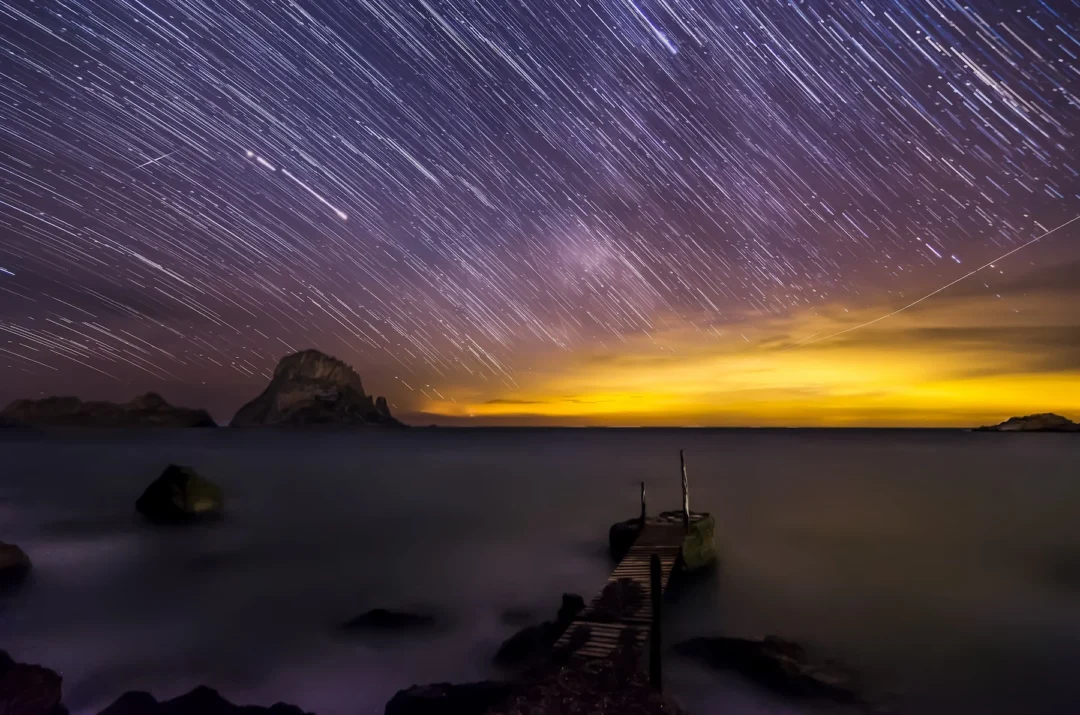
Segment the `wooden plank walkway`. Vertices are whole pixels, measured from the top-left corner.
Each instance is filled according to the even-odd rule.
[[[681,514],[666,513],[658,517],[650,517],[626,555],[619,563],[600,592],[567,628],[555,645],[555,652],[563,657],[569,654],[572,659],[604,661],[612,659],[618,650],[624,657],[628,652],[638,658],[647,645],[652,622],[650,564],[653,553],[660,557],[662,590],[666,590],[679,557],[686,533]],[[702,516],[694,513],[690,518],[695,521]]]

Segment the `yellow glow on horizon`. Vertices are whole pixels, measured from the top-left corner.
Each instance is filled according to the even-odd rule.
[[[477,424],[796,426],[969,426],[1000,421],[1012,415],[1053,410],[1075,419],[1080,415],[1080,365],[1055,348],[1054,336],[1074,328],[1079,316],[1049,312],[1034,298],[1023,305],[1032,310],[985,316],[985,303],[955,298],[828,341],[798,346],[798,341],[816,333],[827,334],[867,318],[867,314],[819,315],[809,313],[757,324],[745,340],[737,329],[721,336],[684,322],[665,320],[671,329],[649,335],[632,336],[615,348],[594,345],[585,350],[540,353],[531,372],[515,375],[519,387],[463,385],[455,389],[456,401],[429,401],[421,409],[433,417],[468,418]],[[1031,325],[1032,315],[1039,315],[1042,323]]]

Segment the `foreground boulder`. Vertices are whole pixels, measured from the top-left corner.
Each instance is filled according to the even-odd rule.
[[[424,685],[417,685],[398,692],[385,706],[384,715],[482,715],[506,699],[516,687],[510,683],[491,681],[483,681],[474,683],[460,684],[443,683]]]
[[[0,420],[16,425],[50,427],[102,427],[121,428],[144,427],[216,427],[216,423],[205,410],[174,407],[155,393],[148,393],[123,404],[94,401],[84,402],[75,397],[50,397],[39,400],[17,400],[0,412]]]
[[[238,706],[227,700],[214,690],[203,685],[186,694],[170,700],[159,702],[149,693],[130,690],[98,715],[309,715],[296,706],[282,703],[277,703],[269,707],[247,706]]]
[[[1080,423],[1076,423],[1062,416],[1051,413],[1042,413],[1020,417],[1013,417],[997,425],[980,427],[975,431],[1018,432],[1080,432]]]
[[[184,523],[221,516],[224,506],[224,497],[221,488],[200,476],[192,468],[170,464],[158,479],[151,483],[136,502],[136,508],[143,516],[152,521],[166,523]]]
[[[494,661],[497,665],[508,668],[515,668],[525,666],[535,662],[544,657],[574,619],[585,607],[584,599],[578,594],[563,594],[561,606],[554,621],[547,621],[523,628],[504,642],[494,656]]]
[[[279,426],[404,426],[391,415],[386,400],[381,398],[374,399],[364,392],[360,377],[348,364],[315,350],[307,350],[282,359],[276,369],[270,385],[256,398],[242,407],[233,418],[231,425],[235,427]]]
[[[428,615],[403,612],[381,609],[373,609],[350,620],[343,624],[342,628],[347,631],[393,631],[429,627],[434,625],[434,618]]]
[[[684,572],[693,572],[713,564],[717,558],[714,541],[715,535],[715,518],[709,513],[691,513],[690,528],[685,534],[682,544],[681,557],[681,567]],[[641,529],[641,522],[639,518],[635,518],[613,524],[609,530],[609,552],[614,561],[622,561],[636,540]],[[682,524],[682,511],[667,511],[648,519],[648,523]]]
[[[4,651],[0,651],[0,715],[63,715],[66,711],[61,704],[61,676],[54,671],[41,666],[17,663]]]
[[[28,574],[32,565],[29,558],[21,548],[16,545],[0,542],[0,586],[16,584],[24,579]]]
[[[841,703],[861,703],[862,699],[853,674],[835,663],[811,661],[802,646],[770,635],[761,641],[732,638],[696,638],[676,644],[673,649],[679,654],[697,659],[716,669],[733,670],[776,693],[793,698],[832,700]]]

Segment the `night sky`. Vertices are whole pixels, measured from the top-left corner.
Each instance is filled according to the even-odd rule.
[[[222,421],[262,387],[280,356],[313,346],[347,360],[407,421],[484,424],[963,424],[1051,409],[1080,418],[1080,223],[1062,226],[1080,213],[1080,2],[1070,0],[796,2],[767,0],[228,0],[0,0],[0,402],[58,393],[121,400],[152,389],[181,404],[207,407]],[[982,267],[942,293],[915,301]]]

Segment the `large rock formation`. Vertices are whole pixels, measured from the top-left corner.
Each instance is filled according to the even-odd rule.
[[[12,585],[23,580],[31,568],[31,561],[22,549],[15,545],[0,542],[0,586]]]
[[[62,678],[55,671],[36,665],[17,663],[4,651],[0,651],[0,712],[4,715],[63,715],[67,712],[61,704],[61,694]]]
[[[324,425],[329,426],[404,426],[392,416],[384,397],[374,399],[364,392],[360,377],[348,364],[315,350],[307,350],[282,359],[276,369],[271,383],[261,394],[238,411],[230,425],[235,427]]]
[[[6,407],[0,415],[5,422],[9,421],[15,424],[49,427],[216,427],[216,423],[206,411],[172,406],[159,395],[151,392],[123,404],[93,401],[84,402],[75,397],[50,397],[39,400],[17,400]]]
[[[1062,416],[1051,413],[1041,413],[1020,417],[1013,417],[997,425],[979,427],[976,431],[1017,432],[1031,432],[1035,431],[1056,432],[1080,432],[1080,425]]]
[[[136,502],[136,508],[143,516],[152,521],[167,523],[182,523],[220,516],[224,507],[224,497],[221,488],[198,475],[195,471],[188,467],[169,465],[158,479],[151,483]]]
[[[309,715],[295,705],[277,703],[269,707],[247,706],[238,706],[227,700],[214,690],[205,686],[200,686],[188,693],[172,699],[160,702],[148,693],[139,691],[128,691],[98,715]]]

